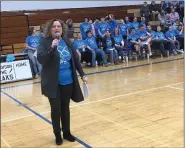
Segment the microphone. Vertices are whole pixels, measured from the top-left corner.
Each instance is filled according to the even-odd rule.
[[[59,32],[56,32],[55,37],[55,39],[59,40],[60,34]],[[53,51],[57,50],[57,45],[55,45],[54,48],[53,48],[47,52],[49,53]]]
[[[55,39],[59,40],[60,34],[59,32],[56,32],[55,37]],[[54,50],[57,50],[57,45],[55,45],[54,48]]]

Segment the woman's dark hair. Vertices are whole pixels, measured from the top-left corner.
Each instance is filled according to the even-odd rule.
[[[52,36],[51,31],[53,25],[55,21],[56,21],[60,22],[62,29],[62,38],[65,37],[67,37],[67,29],[68,31],[67,26],[62,20],[58,19],[51,19],[53,20],[49,20],[46,24],[44,30],[44,36],[47,37],[51,37]]]
[[[33,34],[34,28],[35,27],[29,27],[28,31],[28,35],[31,36]]]

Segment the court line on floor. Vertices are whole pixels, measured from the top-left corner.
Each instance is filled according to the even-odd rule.
[[[103,74],[101,73],[103,73],[115,71],[126,69],[130,69],[140,67],[147,66],[151,65],[164,63],[167,62],[171,62],[184,59],[185,58],[176,58],[178,59],[173,59],[162,61],[154,62],[143,64],[135,65],[127,67],[124,67],[112,69],[100,71],[88,73],[85,75]],[[0,89],[4,89],[11,88],[21,86],[27,85],[40,83],[40,81],[36,82],[35,82],[20,84],[12,86],[3,87]]]
[[[37,116],[51,125],[52,125],[52,122],[37,112],[30,108],[26,105],[20,102],[20,101],[13,97],[8,94],[2,90],[1,91],[1,92],[10,98],[10,99],[19,104],[23,107],[25,108]],[[87,148],[93,148],[90,146],[86,143],[79,139],[80,138],[75,137],[76,141],[82,145]]]
[[[166,144],[155,139],[150,137],[151,136],[148,136],[142,133],[138,132],[137,131],[125,126],[125,124],[123,127],[123,125],[109,119],[104,117],[104,116],[101,115],[88,110],[83,108],[79,108],[82,109],[85,111],[100,117],[101,118],[113,123],[128,130],[141,135],[151,140],[163,145],[166,146],[170,147],[170,145]]]
[[[104,101],[108,100],[112,100],[113,99],[122,97],[136,94],[145,92],[159,89],[164,88],[168,88],[166,87],[178,85],[183,83],[185,82],[180,82],[178,83],[172,84],[159,87],[151,88],[152,89],[147,89],[139,91],[129,93],[120,95],[114,96],[107,98],[94,101],[82,103],[80,104],[70,106],[70,108],[76,107],[80,106],[87,105],[95,103]],[[26,116],[25,116],[18,118],[11,119],[7,120],[1,121],[3,123],[16,120],[24,118],[30,117],[30,115]],[[41,115],[43,115],[48,113],[51,111],[48,111],[39,113]],[[15,100],[15,102],[19,104],[19,102],[16,102]],[[32,116],[34,116],[33,114]]]
[[[175,90],[180,90],[184,91],[184,89],[171,86],[168,86],[168,88],[177,89]]]
[[[11,147],[3,137],[1,136],[2,141],[3,141],[8,148],[12,148]]]

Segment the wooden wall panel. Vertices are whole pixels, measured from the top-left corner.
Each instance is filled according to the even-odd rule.
[[[4,39],[18,38],[21,36],[27,36],[28,34],[28,32],[24,30],[22,32],[8,33],[1,34],[1,38]]]
[[[25,26],[21,27],[15,27],[5,28],[1,28],[1,34],[8,33],[12,33],[25,31],[28,32],[28,26]]]
[[[15,38],[5,39],[1,39],[1,44],[11,44],[20,43],[24,43],[26,39],[26,36],[20,36],[19,38]]]

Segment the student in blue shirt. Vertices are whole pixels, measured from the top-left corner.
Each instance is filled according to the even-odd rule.
[[[99,36],[98,29],[99,31],[100,18],[96,17],[95,20],[95,22],[93,23],[95,31],[95,37],[98,38]]]
[[[101,20],[100,24],[99,22],[99,26],[98,33],[99,31],[99,36],[102,38],[105,36],[107,28],[108,29],[110,29],[110,25],[106,22],[104,17],[102,17]]]
[[[106,33],[105,37],[103,39],[103,43],[102,41],[104,49],[104,50],[106,54],[110,54],[110,61],[112,65],[117,64],[115,65],[119,64],[118,61],[118,53],[116,49],[115,48],[114,38],[112,37],[109,30],[107,30]]]
[[[152,56],[151,47],[151,41],[152,37],[151,34],[150,34],[144,29],[144,25],[140,24],[139,27],[139,31],[137,33],[141,41],[141,46],[142,48],[146,48],[148,51],[150,58],[154,58],[153,54]]]
[[[138,30],[139,28],[139,22],[137,21],[137,17],[134,17],[132,24],[132,27],[136,29],[134,30]]]
[[[141,23],[144,27],[145,30],[146,28],[146,18],[145,17],[141,17],[141,20],[140,25]]]
[[[88,31],[86,32],[87,36],[86,40],[87,44],[87,48],[92,52],[92,66],[95,67],[96,65],[96,56],[99,55],[100,55],[103,61],[104,66],[108,67],[106,66],[108,66],[107,62],[107,58],[104,51],[98,48],[98,46],[95,38],[92,34],[91,31]]]
[[[39,74],[40,76],[41,70],[42,68],[40,63],[38,61],[36,57],[37,50],[39,45],[41,36],[36,34],[36,31],[34,27],[30,27],[29,30],[29,34],[26,39],[26,47],[28,50],[28,56],[31,62],[31,66],[33,70],[33,74],[35,78],[38,78]]]
[[[176,54],[176,52],[180,53],[183,51],[180,51],[180,44],[178,40],[177,41],[175,35],[177,34],[175,32],[172,28],[172,24],[170,27],[169,25],[169,30],[167,31],[165,35],[168,40],[170,41],[173,46],[174,47],[172,47],[175,54]]]
[[[126,39],[127,37],[128,31],[127,26],[124,21],[125,20],[121,20],[121,22],[118,27],[119,29],[120,35],[122,35],[123,39]]]
[[[125,17],[125,23],[127,26],[127,30],[131,30],[129,29],[132,28],[132,23],[130,21],[129,17]]]
[[[136,34],[136,32],[135,28],[131,28],[130,31],[130,33],[127,38],[130,43],[130,46],[131,48],[136,50],[137,54],[138,54],[140,59],[142,59],[143,58],[140,50],[141,48],[141,42],[139,38],[138,34]]]
[[[77,41],[76,39],[73,43],[73,45],[77,52],[78,53],[80,62],[82,61],[91,62],[92,62],[91,57],[91,53],[92,55],[91,51],[87,48],[87,43],[86,41],[82,39],[82,37],[81,33],[78,33],[77,36]]]
[[[165,48],[165,44],[166,40],[162,39],[159,38],[163,38],[163,33],[162,32],[157,32],[153,31],[150,25],[147,25],[147,29],[148,33],[150,33],[152,37],[151,42],[152,40],[152,47],[156,49],[159,49],[162,55],[165,57],[167,56],[167,50]],[[158,31],[160,31],[161,28],[158,28]]]
[[[123,50],[124,48],[124,41],[122,36],[119,32],[119,30],[120,29],[116,28],[115,29],[113,36],[116,50],[118,51],[118,56],[122,56],[121,57],[122,62],[124,62]]]
[[[114,30],[118,25],[117,22],[112,14],[109,14],[107,18],[108,21],[106,22],[109,24],[110,28],[111,29],[109,29],[111,34],[113,34]]]
[[[180,43],[180,47],[181,45],[180,49],[183,50],[184,50],[184,28],[182,23],[180,23],[180,25],[178,27],[175,31],[176,38]]]
[[[86,39],[87,35],[86,37],[86,33],[89,29],[91,32],[92,28],[91,25],[88,21],[90,20],[86,17],[84,19],[85,21],[84,22],[80,24],[80,31],[82,35],[82,38],[85,39]]]

